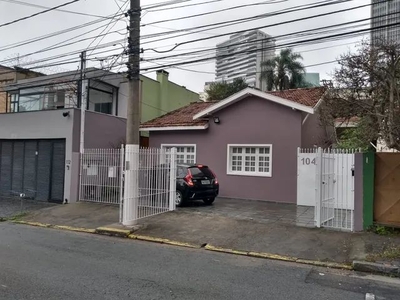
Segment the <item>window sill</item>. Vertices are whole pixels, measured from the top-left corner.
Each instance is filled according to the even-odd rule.
[[[271,178],[272,176],[272,174],[270,173],[262,173],[244,172],[227,172],[227,175],[236,176],[254,177],[262,177]]]

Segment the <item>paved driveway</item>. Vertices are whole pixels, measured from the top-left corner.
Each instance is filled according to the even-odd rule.
[[[253,220],[264,223],[281,223],[309,227],[314,227],[314,208],[312,207],[298,206],[294,204],[287,204],[262,201],[233,199],[225,198],[218,198],[212,206],[207,206],[201,201],[189,202],[187,206],[179,209],[178,210],[203,214],[210,214],[240,219]]]
[[[19,198],[0,198],[0,218],[9,218],[16,215],[26,212],[37,210],[47,207],[58,205],[52,203],[30,200],[22,200]]]

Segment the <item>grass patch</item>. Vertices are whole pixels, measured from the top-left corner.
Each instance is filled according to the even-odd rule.
[[[389,227],[380,225],[374,225],[369,228],[369,231],[379,235],[386,236],[400,235],[400,229],[398,228]]]
[[[385,260],[389,261],[400,260],[400,246],[392,245],[387,247],[386,248],[386,249],[379,253],[371,254],[368,255],[367,258],[368,261],[375,262],[381,260]]]
[[[9,218],[6,219],[10,221],[15,221],[19,220],[24,217],[28,215],[28,213],[26,212],[22,212],[17,214]]]

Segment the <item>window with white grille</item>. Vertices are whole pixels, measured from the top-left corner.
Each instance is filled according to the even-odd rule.
[[[196,145],[191,145],[173,144],[175,145],[170,144],[166,145],[165,144],[161,146],[163,147],[161,148],[170,150],[172,148],[176,148],[177,152],[177,161],[178,163],[182,163],[195,164],[196,162]]]
[[[270,177],[272,176],[272,145],[228,145],[228,150],[227,173],[230,175],[259,176]]]

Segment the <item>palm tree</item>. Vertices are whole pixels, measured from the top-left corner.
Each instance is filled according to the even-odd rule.
[[[281,90],[297,88],[306,86],[303,75],[304,75],[305,71],[304,65],[298,60],[303,60],[301,54],[293,52],[293,50],[289,48],[280,50],[280,54],[269,60],[262,62],[262,66],[263,70],[260,76],[267,82],[267,91],[276,90]]]

